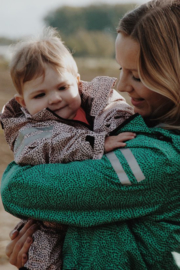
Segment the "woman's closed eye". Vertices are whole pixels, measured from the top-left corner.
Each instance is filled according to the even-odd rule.
[[[134,76],[132,76],[133,80],[138,81],[136,82],[141,82],[141,79]]]
[[[141,79],[137,77],[136,78],[133,74],[132,76],[133,80],[138,81],[136,82],[141,82]],[[119,68],[120,72],[122,71],[122,67]]]

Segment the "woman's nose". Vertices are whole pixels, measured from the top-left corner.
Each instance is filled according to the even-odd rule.
[[[117,86],[117,90],[120,92],[130,92],[134,89],[133,88],[130,82],[129,81],[129,76],[125,74],[123,74],[123,71],[121,71],[119,79]]]
[[[60,92],[54,92],[53,94],[52,92],[49,98],[49,103],[50,105],[55,104],[61,101],[62,101],[62,99],[59,93]]]

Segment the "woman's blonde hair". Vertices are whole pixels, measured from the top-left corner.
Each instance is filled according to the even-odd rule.
[[[41,76],[45,76],[45,69],[47,64],[54,68],[60,72],[64,72],[62,71],[65,70],[69,72],[75,76],[77,76],[78,70],[76,63],[74,59],[68,49],[66,48],[57,32],[54,28],[49,27],[44,30],[42,36],[35,38],[28,39],[17,43],[14,48],[14,54],[11,61],[10,66],[10,71],[12,80],[16,89],[18,93],[22,94],[23,84],[26,82]]]
[[[159,122],[163,123],[164,128],[169,129],[180,129],[180,0],[153,0],[126,14],[121,20],[117,29],[118,33],[124,33],[132,38],[140,44],[140,51],[138,67],[140,78],[144,85],[153,91],[165,96],[169,101],[169,106],[167,108],[167,113],[159,118]]]

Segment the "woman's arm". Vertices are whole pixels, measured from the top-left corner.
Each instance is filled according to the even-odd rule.
[[[134,139],[126,143],[129,148],[115,151],[103,156],[102,160],[88,160],[80,162],[74,162],[67,164],[45,164],[32,167],[28,166],[21,167],[13,163],[9,165],[3,176],[2,183],[2,199],[6,210],[14,215],[21,217],[23,216],[52,221],[79,226],[90,226],[147,216],[151,215],[151,219],[159,220],[165,218],[173,219],[172,211],[174,206],[178,212],[180,207],[179,167],[176,166],[177,160],[177,154],[176,149],[170,143],[155,139],[149,132],[149,136],[146,134],[140,134]]]
[[[80,162],[73,162],[69,164],[56,164],[40,165],[33,167],[29,166],[21,167],[13,163],[10,164],[5,173],[2,180],[2,199],[6,210],[14,215],[21,217],[22,216],[30,217],[80,226],[89,226],[135,218],[159,212],[163,214],[166,206],[165,201],[169,196],[168,192],[170,183],[168,175],[165,175],[165,169],[161,179],[158,173],[164,165],[164,162],[159,162],[155,159],[157,167],[150,170],[148,166],[148,171],[143,170],[144,180],[137,182],[136,177],[129,173],[129,184],[125,174],[130,170],[121,151],[117,150],[118,151],[110,153],[118,157],[114,162],[122,161],[118,165],[123,167],[126,173],[116,171],[112,166],[110,159],[105,156],[100,160],[91,160]],[[141,151],[139,151],[142,159],[143,157],[145,163],[151,163],[147,156],[141,156]]]

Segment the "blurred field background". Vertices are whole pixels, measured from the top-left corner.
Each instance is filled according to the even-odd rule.
[[[106,75],[118,78],[119,74],[119,67],[115,60],[114,43],[116,35],[116,27],[119,20],[125,12],[135,7],[135,3],[131,4],[101,5],[92,5],[84,7],[60,7],[48,13],[43,19],[45,25],[55,27],[59,30],[60,34],[66,45],[73,54],[78,66],[80,75],[82,80],[89,81],[97,76],[102,76]],[[10,45],[21,39],[11,39],[10,37],[0,36],[0,110],[2,110],[4,104],[15,95],[15,90],[10,78],[9,69],[9,61],[12,53]],[[1,200],[0,201],[0,270],[12,270],[17,268],[10,265],[5,254],[5,248],[9,240],[9,233],[17,223],[18,219],[9,214],[4,211]],[[0,180],[7,165],[13,160],[13,156],[4,138],[2,129],[0,127]],[[127,101],[129,104],[129,100],[127,94],[123,94]]]

